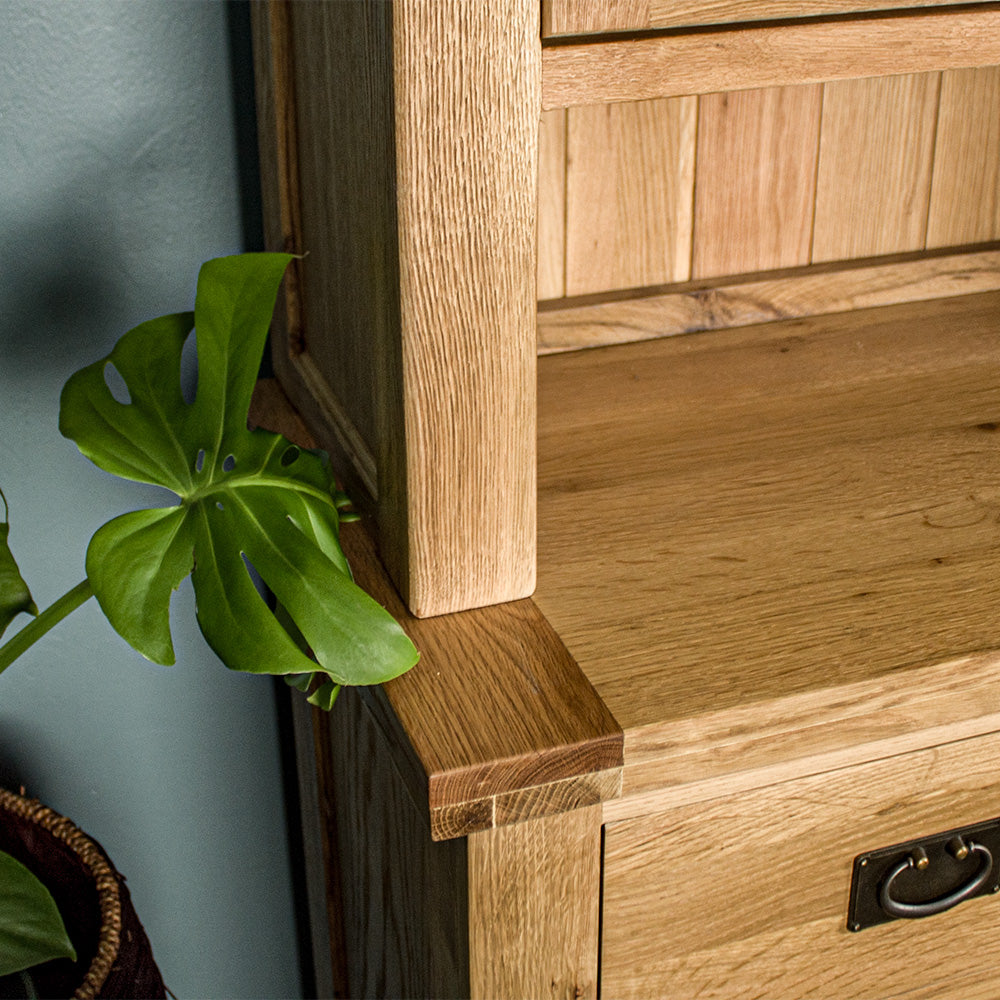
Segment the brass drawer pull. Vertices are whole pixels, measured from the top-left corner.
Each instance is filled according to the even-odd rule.
[[[957,857],[965,858],[974,855],[979,856],[979,864],[975,874],[970,880],[949,893],[923,903],[903,902],[892,897],[893,883],[902,872],[914,868],[922,870],[928,866],[926,853],[918,848],[909,854],[892,868],[882,884],[879,895],[879,902],[883,910],[892,917],[914,919],[928,916],[943,912],[976,894],[991,876],[993,868],[993,855],[987,847],[974,841],[964,842],[955,837],[958,842],[953,853]]]

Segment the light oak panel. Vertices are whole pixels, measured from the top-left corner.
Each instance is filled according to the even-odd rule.
[[[704,95],[699,99],[693,265],[693,279],[799,266],[809,264],[822,90],[820,85]]]
[[[665,994],[736,999],[765,996],[778,1000],[801,998],[880,1000],[937,983],[935,996],[957,1000],[966,996],[967,979],[996,982],[993,968],[982,959],[996,947],[997,897],[983,897],[927,921],[897,921],[852,934],[846,926],[852,863],[856,854],[995,817],[1000,797],[995,764],[1000,738],[994,734],[646,817],[608,825],[606,832],[602,989],[616,998]]]
[[[539,136],[537,297],[541,300],[559,298],[565,295],[566,184],[566,110],[561,109],[542,113]]]
[[[991,293],[709,333],[540,359],[540,577],[535,602],[559,633],[630,740],[669,740],[672,723],[886,677],[901,698],[908,690],[908,671],[947,663],[978,652],[1000,649],[991,582],[1000,549],[1000,494],[992,477],[1000,415],[995,382],[1000,295]]]
[[[543,35],[550,36],[681,27],[685,26],[785,18],[848,14],[909,8],[954,5],[964,0],[920,0],[919,4],[911,0],[543,0]]]
[[[601,107],[573,108],[568,113],[566,200],[567,208],[566,253],[566,295],[573,295],[596,291],[686,280],[690,272],[690,261],[696,117],[696,100],[684,99]]]
[[[640,341],[681,334],[914,301],[965,295],[1000,289],[1000,251],[991,250],[878,264],[867,262],[848,267],[819,266],[799,273],[711,284],[699,282],[675,289],[593,302],[543,304],[538,315],[538,339],[540,354]]]
[[[536,267],[536,177],[540,72],[537,8],[531,0],[505,0],[500,4],[434,4],[403,0],[394,4],[299,3],[256,8],[263,141],[269,147],[262,159],[269,238],[311,253],[300,269],[300,326],[276,354],[276,369],[364,506],[375,515],[383,557],[414,613],[425,616],[522,597],[533,590],[535,513],[534,426]]]
[[[532,0],[506,0],[498,5],[402,2],[393,5],[394,118],[399,229],[400,295],[405,443],[405,506],[392,511],[393,525],[382,528],[384,555],[413,612],[421,617],[523,597],[534,589],[535,517],[535,413],[536,189],[526,178],[536,177],[540,74],[537,8]]]
[[[926,74],[828,83],[824,88],[812,260],[818,262],[921,250],[925,244],[940,74]]]
[[[554,1000],[595,1000],[597,993],[601,864],[600,807],[595,806],[553,817],[475,834],[468,839],[470,922],[469,932],[471,996],[477,1000],[505,997],[550,998]]]
[[[967,241],[1000,239],[1000,66],[983,69],[945,72],[942,79],[927,240],[928,247],[948,246]]]
[[[1000,64],[1000,11],[992,4],[981,8],[848,20],[799,22],[713,31],[645,36],[604,41],[600,44],[572,43],[548,46],[543,50],[543,108],[639,100],[875,76],[919,73],[947,69],[979,67]]]

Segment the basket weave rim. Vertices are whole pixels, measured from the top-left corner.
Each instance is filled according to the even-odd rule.
[[[120,945],[122,918],[118,878],[105,856],[92,840],[69,820],[38,801],[0,788],[0,807],[10,813],[34,823],[68,846],[91,872],[96,884],[101,916],[101,924],[96,952],[86,975],[74,994],[74,1000],[93,1000],[103,986],[118,955]]]

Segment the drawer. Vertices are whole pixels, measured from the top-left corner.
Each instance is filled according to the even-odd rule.
[[[835,1000],[872,1000],[911,994],[958,1000],[997,994],[997,973],[991,959],[1000,941],[1000,898],[990,895],[975,897],[937,916],[889,921],[854,933],[846,927],[853,865],[856,855],[1000,816],[1000,736],[993,734],[668,811],[609,823],[605,830],[605,872],[601,978],[603,995],[616,998],[653,996]]]

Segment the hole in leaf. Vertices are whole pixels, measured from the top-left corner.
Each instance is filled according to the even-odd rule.
[[[205,453],[206,455],[205,449],[200,449],[196,457],[195,464],[195,468],[196,472],[201,472],[204,467]]]
[[[245,553],[241,553],[242,558],[249,576],[254,586],[258,593],[273,611],[273,595],[252,563]]]
[[[281,466],[286,468],[292,465],[298,458],[300,454],[300,449],[296,446],[292,445],[285,450],[281,456],[280,462]]]
[[[222,501],[217,501],[216,504],[217,509],[221,511],[225,510],[225,507]]]
[[[182,396],[189,405],[193,403],[197,392],[198,371],[197,336],[193,331],[185,340],[181,354],[179,375]]]
[[[234,455],[230,454],[223,460],[223,471],[230,472],[236,467],[236,459]]]
[[[104,366],[104,379],[108,389],[114,399],[121,404],[127,405],[132,402],[130,393],[127,385],[123,377],[114,364],[109,362]]]

